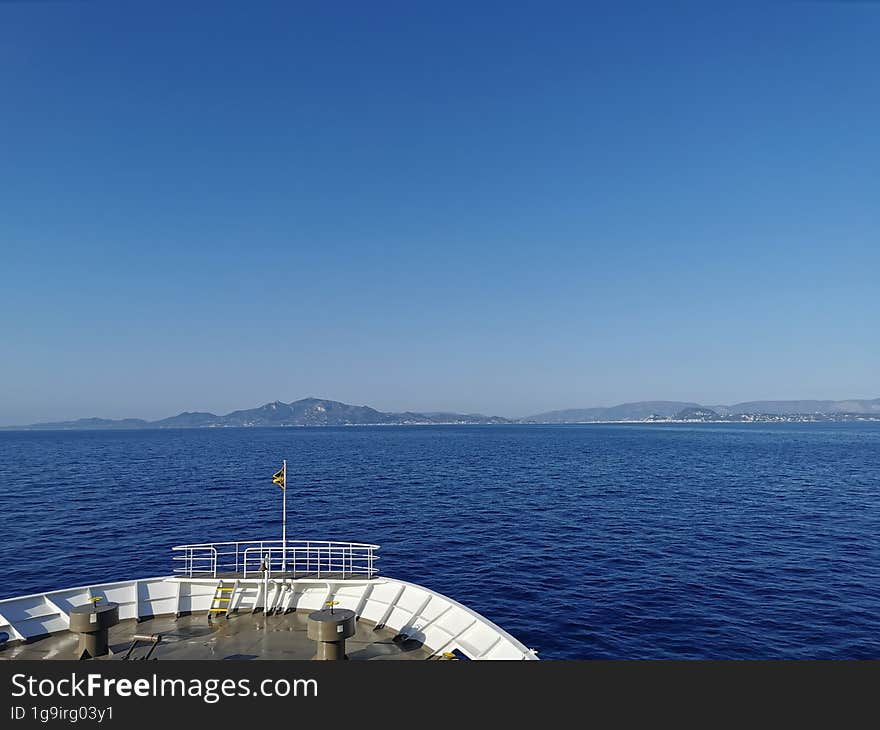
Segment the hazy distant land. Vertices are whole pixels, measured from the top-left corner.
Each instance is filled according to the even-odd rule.
[[[855,399],[834,401],[828,400],[789,400],[744,402],[732,405],[703,405],[692,402],[664,401],[648,401],[629,403],[608,407],[558,410],[543,413],[520,420],[530,423],[571,423],[674,420],[679,421],[734,421],[771,420],[849,420],[854,418],[880,420],[880,398],[871,400]]]
[[[382,412],[367,406],[352,405],[330,400],[310,397],[288,403],[277,401],[256,408],[234,411],[223,416],[205,412],[183,412],[178,415],[154,421],[132,418],[120,419],[86,418],[77,420],[2,427],[6,430],[71,430],[301,426],[472,424],[562,424],[616,422],[747,422],[790,421],[803,422],[826,421],[880,420],[880,399],[773,401],[751,401],[728,406],[722,405],[705,406],[695,403],[672,401],[648,401],[629,403],[609,407],[557,410],[517,419],[481,415],[438,412]]]

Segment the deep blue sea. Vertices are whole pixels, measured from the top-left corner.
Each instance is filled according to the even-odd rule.
[[[91,432],[0,432],[0,565],[4,566],[0,597],[112,580],[170,574],[172,544],[280,537],[281,492],[270,480],[284,458],[289,459],[289,537],[381,543],[382,572],[431,587],[481,612],[547,658],[880,658],[880,424],[819,424],[362,427]]]

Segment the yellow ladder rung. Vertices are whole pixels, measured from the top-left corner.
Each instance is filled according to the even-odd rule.
[[[234,590],[234,588],[232,587],[220,587],[216,590],[218,590],[218,592],[230,592]]]
[[[232,599],[228,598],[221,597],[217,597],[213,600],[216,602],[228,602]]]
[[[226,612],[227,609],[225,608],[212,608],[208,610],[211,612]]]

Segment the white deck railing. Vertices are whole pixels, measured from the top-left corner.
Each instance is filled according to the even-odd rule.
[[[379,573],[374,563],[378,558],[378,545],[348,542],[287,540],[285,548],[281,540],[264,540],[197,544],[176,546],[171,549],[175,552],[173,560],[179,563],[173,572],[188,577],[216,577],[225,575],[246,578],[282,576],[307,577],[371,578]]]

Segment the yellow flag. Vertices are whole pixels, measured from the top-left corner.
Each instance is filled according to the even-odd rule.
[[[282,469],[273,475],[273,483],[279,485],[284,491],[285,487],[285,470],[283,466]]]

